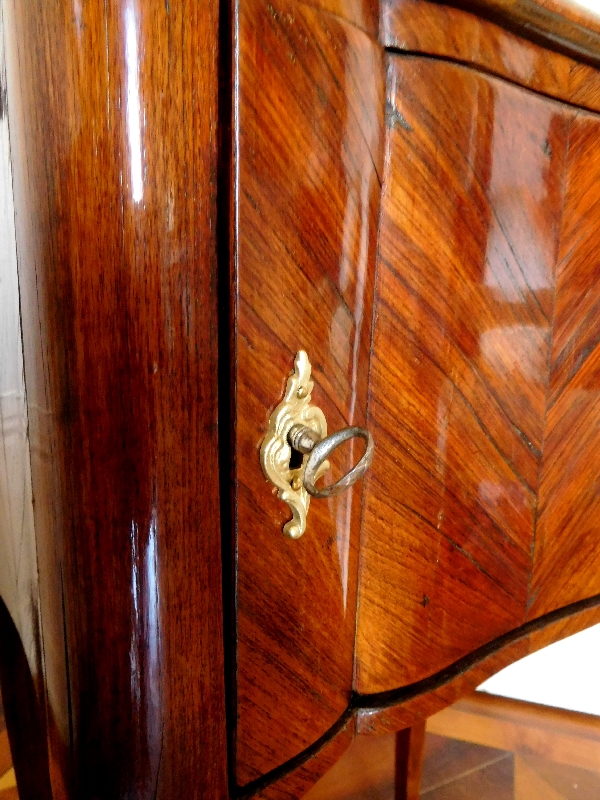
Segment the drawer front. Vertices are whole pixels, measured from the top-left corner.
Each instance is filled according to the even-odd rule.
[[[237,707],[236,766],[238,784],[244,785],[292,758],[325,733],[347,708],[352,684],[358,549],[362,484],[330,499],[311,501],[306,532],[296,541],[283,535],[283,527],[292,515],[261,471],[260,450],[272,410],[281,402],[297,351],[305,350],[312,364],[312,402],[324,411],[330,433],[350,425],[366,425],[367,387],[383,138],[384,68],[381,50],[365,33],[333,16],[287,0],[243,0],[239,5],[239,66],[237,95],[235,328],[234,357],[235,399],[235,527],[237,534]],[[332,462],[333,480],[351,467],[352,451],[339,451]]]
[[[387,154],[382,203],[374,338],[370,390],[369,425],[378,445],[366,486],[359,593],[356,688],[363,693],[383,691],[423,679],[526,620],[600,591],[598,501],[594,465],[599,437],[597,343],[600,338],[598,274],[598,158],[592,156],[600,135],[599,118],[455,64],[415,57],[390,57],[388,70]]]

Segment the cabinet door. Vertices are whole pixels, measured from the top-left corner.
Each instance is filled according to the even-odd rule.
[[[352,687],[358,548],[362,484],[329,500],[312,500],[305,535],[293,541],[281,531],[292,515],[261,471],[260,449],[272,411],[280,402],[298,350],[305,350],[313,366],[312,402],[324,411],[330,431],[366,423],[367,387],[381,169],[384,99],[384,67],[380,46],[363,31],[333,15],[287,0],[243,0],[239,5],[235,172],[235,240],[233,380],[235,385],[234,478],[234,520],[237,550],[236,774],[239,785],[245,785],[286,762],[322,736],[346,710]],[[353,455],[340,450],[332,461],[333,479],[349,469]]]
[[[422,58],[392,56],[388,66],[387,160],[383,187],[374,338],[370,387],[369,425],[378,445],[368,478],[362,534],[357,643],[356,689],[363,694],[384,691],[426,678],[484,644],[542,614],[600,592],[597,467],[600,338],[598,273],[599,165],[600,118],[455,64]]]

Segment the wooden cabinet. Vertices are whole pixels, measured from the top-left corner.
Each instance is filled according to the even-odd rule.
[[[235,408],[235,475],[234,516],[236,534],[237,696],[236,775],[243,785],[297,755],[334,725],[349,704],[352,686],[358,558],[363,489],[360,484],[330,500],[311,502],[307,534],[295,541],[282,535],[283,525],[291,515],[267,483],[261,469],[259,451],[272,410],[279,403],[297,351],[307,350],[313,366],[313,401],[324,411],[330,431],[366,422],[372,314],[383,147],[383,51],[368,35],[347,22],[294,2],[251,0],[240,7],[238,76],[235,103],[236,224],[233,281]],[[345,450],[334,466],[338,475],[351,467],[352,452]]]
[[[582,11],[534,0],[505,6],[482,1],[470,10],[418,0],[244,0],[193,6],[152,0],[118,0],[102,5],[6,2],[7,80],[37,559],[27,597],[40,628],[27,665],[12,654],[2,655],[3,692],[21,692],[39,731],[37,800],[300,798],[356,736],[407,729],[457,699],[502,666],[600,619],[600,529],[597,522],[599,289],[597,285],[600,157],[600,26]],[[373,434],[376,452],[365,479],[332,498],[311,500],[304,536],[294,539],[282,535],[291,511],[261,470],[261,446],[300,350],[312,363],[312,402],[323,411],[330,432],[358,425]],[[333,452],[327,483],[349,472],[362,452],[356,441]],[[24,638],[23,623],[0,610],[0,622]],[[13,750],[26,746],[13,724]]]
[[[584,544],[569,537],[563,517],[547,507],[548,480],[583,482],[582,493],[594,482],[552,420],[552,387],[559,366],[558,331],[565,322],[563,271],[587,243],[570,235],[574,217],[569,190],[577,164],[569,141],[584,119],[598,132],[599,119],[499,79],[455,64],[422,58],[392,56],[388,73],[388,160],[384,177],[369,420],[378,442],[378,454],[366,483],[357,645],[357,689],[362,693],[382,691],[423,679],[529,619],[587,596],[588,581],[597,579],[593,559],[586,568],[574,551],[585,552]],[[582,495],[553,488],[550,502],[566,504],[565,515],[573,515]],[[539,579],[553,602],[543,602],[538,589]],[[572,551],[558,544],[564,535],[572,539]],[[575,581],[554,581],[557,570]],[[576,414],[572,396],[565,402]]]

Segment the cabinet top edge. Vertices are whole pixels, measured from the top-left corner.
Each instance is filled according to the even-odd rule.
[[[569,0],[451,0],[444,4],[481,16],[514,33],[537,44],[562,53],[576,60],[600,68],[600,15]],[[388,0],[388,7],[392,8],[399,0]]]

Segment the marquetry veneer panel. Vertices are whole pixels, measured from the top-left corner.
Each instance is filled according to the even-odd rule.
[[[598,181],[599,118],[457,65],[413,57],[390,57],[388,78],[387,159],[384,179],[369,414],[378,451],[366,481],[358,613],[356,688],[361,693],[385,691],[429,676],[481,645],[539,615],[599,592],[597,498],[594,462],[600,431],[597,413],[600,372],[597,275]]]
[[[238,170],[235,296],[236,467],[235,526],[237,537],[237,683],[236,776],[242,786],[300,753],[328,730],[346,709],[351,693],[362,485],[329,500],[311,502],[308,532],[295,542],[282,535],[283,524],[292,516],[261,473],[259,450],[272,410],[279,402],[297,350],[305,349],[313,365],[313,402],[324,410],[330,432],[352,425],[366,425],[369,353],[383,149],[385,75],[382,48],[362,31],[332,15],[289,0],[244,0],[239,7],[239,90],[236,96],[239,147],[235,155]],[[354,455],[350,448],[332,458],[332,473],[350,470]]]

